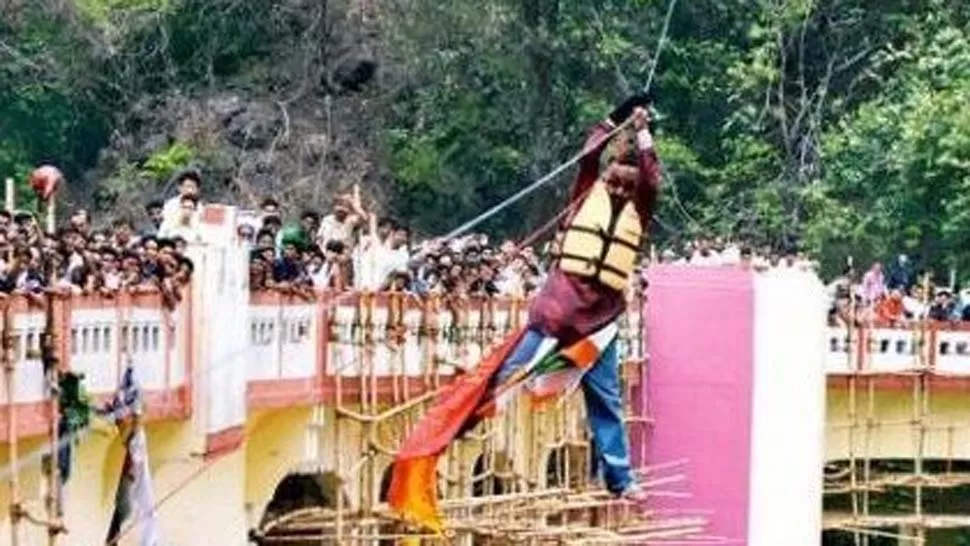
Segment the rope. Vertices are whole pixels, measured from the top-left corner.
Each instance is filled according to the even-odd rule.
[[[551,220],[544,224],[527,236],[517,245],[517,249],[520,250],[535,243],[535,241],[558,223],[566,216],[575,210],[592,189],[592,185],[588,189],[568,203],[566,207],[554,216]]]
[[[453,239],[465,233],[549,182],[564,171],[604,144],[629,125],[634,118],[630,117],[596,142],[582,150],[541,178],[493,207],[448,233],[442,238],[446,240]],[[665,44],[671,18],[677,0],[671,0],[669,4],[657,49],[644,91],[648,92],[652,84],[660,54]],[[157,512],[158,508],[183,490],[216,462],[220,458],[214,458],[206,462],[198,469],[174,488],[155,504],[152,512]],[[524,240],[528,241],[547,230],[582,201],[585,194],[576,198],[551,221],[537,229]],[[119,533],[116,543],[130,532],[138,523],[140,515]],[[331,300],[328,310],[352,293],[346,293]],[[419,251],[414,258],[421,257],[427,251]],[[221,364],[232,361],[231,357]],[[268,418],[264,423],[271,422]],[[209,371],[214,371],[214,366]]]
[[[567,169],[575,164],[589,154],[602,146],[626,127],[633,121],[629,118],[589,146],[585,148],[554,169],[549,173],[496,205],[445,235],[442,239],[449,240],[460,236],[531,193],[546,184]]]

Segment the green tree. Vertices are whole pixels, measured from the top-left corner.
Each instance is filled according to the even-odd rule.
[[[918,33],[912,42],[882,55],[878,62],[894,66],[893,76],[884,81],[882,91],[831,128],[824,139],[825,175],[806,195],[815,210],[807,228],[815,248],[831,255],[831,250],[856,254],[863,259],[885,258],[895,250],[919,255],[938,267],[956,267],[965,271],[970,262],[965,250],[970,239],[970,198],[966,197],[970,182],[970,115],[965,106],[970,95],[970,44],[966,30],[929,21],[924,28],[937,28],[931,33]]]

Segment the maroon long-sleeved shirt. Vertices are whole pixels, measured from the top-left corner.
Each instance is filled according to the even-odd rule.
[[[545,283],[533,301],[529,319],[530,326],[557,338],[563,344],[571,344],[606,326],[625,310],[626,304],[624,294],[606,286],[591,278],[584,278],[563,272],[556,267],[551,271]],[[640,175],[633,196],[634,205],[639,215],[644,233],[648,231],[660,186],[660,168],[658,158],[653,148],[645,149],[638,146],[638,159]],[[584,195],[598,178],[600,157],[607,145],[603,142],[580,161],[580,169],[571,192],[571,202]],[[601,122],[590,131],[583,149],[591,147],[613,129],[607,122]]]

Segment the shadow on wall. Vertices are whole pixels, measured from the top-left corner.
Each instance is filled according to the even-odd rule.
[[[383,473],[380,484],[379,498],[379,502],[383,503],[387,502],[392,478],[393,463],[387,467]],[[399,534],[405,530],[398,523],[392,522],[386,522],[379,526],[378,531],[381,536]],[[395,546],[396,540],[392,538],[384,539],[378,540],[378,546]]]
[[[290,546],[318,546],[338,543],[334,540],[326,540],[316,531],[297,532],[272,529],[280,518],[308,508],[319,508],[336,509],[340,480],[336,472],[328,471],[319,474],[299,473],[288,474],[277,486],[260,523],[259,529],[271,529],[264,540],[253,540],[258,544],[273,544],[282,539]],[[344,506],[349,506],[350,500],[346,493],[342,493]],[[316,537],[306,536],[306,540],[302,540],[302,534],[317,534]]]

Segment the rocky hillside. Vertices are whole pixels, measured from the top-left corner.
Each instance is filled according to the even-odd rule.
[[[323,206],[338,191],[360,183],[372,197],[385,201],[374,143],[373,124],[376,118],[367,105],[382,98],[375,80],[378,67],[373,38],[369,38],[359,13],[330,10],[327,2],[289,1],[271,10],[245,8],[234,17],[270,17],[256,29],[248,29],[249,22],[240,21],[226,30],[232,32],[259,31],[252,56],[232,68],[233,59],[219,59],[221,46],[216,43],[205,81],[195,85],[167,84],[157,91],[140,95],[113,119],[111,135],[93,168],[86,172],[84,188],[96,188],[96,193],[82,192],[76,199],[94,195],[96,207],[117,212],[160,193],[171,192],[164,175],[188,163],[200,167],[211,185],[204,188],[209,199],[253,205],[269,195],[286,204],[293,214],[302,206]]]
[[[170,173],[184,165],[199,164],[208,178],[207,196],[251,206],[266,195],[277,196],[292,213],[305,206],[324,207],[337,190],[360,184],[367,199],[427,234],[453,228],[557,166],[577,150],[584,131],[624,95],[643,86],[652,70],[669,4],[665,1],[625,0],[0,0],[0,171],[21,179],[38,162],[56,162],[71,176],[70,200],[109,215],[135,211],[144,200],[165,194]],[[718,235],[776,247],[796,245],[818,255],[831,270],[839,269],[850,253],[858,263],[903,250],[931,267],[970,269],[968,177],[970,130],[965,105],[970,94],[970,28],[964,2],[887,1],[876,11],[861,0],[676,2],[652,86],[657,98],[655,130],[668,177],[653,236],[663,246],[701,235]],[[569,186],[566,175],[483,226],[499,234],[522,235],[551,217]]]
[[[266,196],[273,196],[296,210],[300,205],[323,204],[339,189],[362,183],[375,199],[387,200],[382,193],[373,126],[377,117],[372,104],[383,99],[375,80],[379,66],[375,51],[379,47],[360,12],[345,4],[298,0],[282,2],[240,2],[224,0],[97,2],[96,1],[23,3],[0,15],[4,32],[19,39],[4,43],[0,58],[19,80],[11,84],[0,111],[22,116],[25,121],[45,117],[51,108],[69,111],[42,128],[46,134],[67,128],[84,143],[59,138],[28,143],[24,162],[12,165],[17,172],[33,161],[46,158],[64,167],[72,175],[66,198],[72,206],[86,206],[104,214],[137,213],[144,201],[171,193],[167,178],[177,169],[191,165],[201,167],[207,178],[207,198],[253,205]],[[26,78],[40,78],[40,89],[18,83]],[[2,124],[9,130],[15,121],[11,115]],[[50,24],[41,24],[41,18],[52,16]]]

